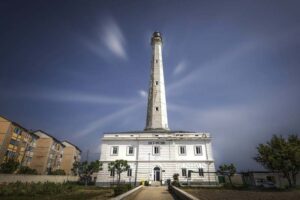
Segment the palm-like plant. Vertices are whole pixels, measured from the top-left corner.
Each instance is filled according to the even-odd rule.
[[[117,178],[118,182],[117,180],[118,185],[119,185],[121,177],[121,173],[127,171],[130,167],[127,162],[127,160],[124,160],[120,159],[122,160],[117,160],[113,161],[108,164],[108,170],[111,171],[113,170],[114,171],[117,173]]]

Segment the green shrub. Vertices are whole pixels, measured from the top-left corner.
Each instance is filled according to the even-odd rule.
[[[118,186],[113,188],[114,192],[114,196],[117,196],[126,192],[132,189],[132,185],[130,184],[123,184]]]
[[[17,161],[13,159],[9,159],[7,160],[0,165],[0,173],[10,174],[14,172],[15,172],[19,165],[19,161],[18,163]]]
[[[176,187],[180,187],[180,185],[179,181],[172,181],[171,184]]]
[[[53,171],[49,174],[52,175],[66,175],[65,171],[61,169],[58,169]]]
[[[147,181],[145,181],[144,184],[145,186],[149,186],[149,182]]]
[[[34,169],[30,169],[32,168],[25,166],[23,166],[19,169],[18,174],[32,174],[36,175],[37,173],[38,172]]]

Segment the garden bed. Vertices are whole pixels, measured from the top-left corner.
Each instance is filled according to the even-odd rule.
[[[4,184],[0,185],[0,200],[12,200],[16,199],[21,200],[41,199],[46,200],[50,199],[61,200],[83,200],[95,197],[98,199],[110,199],[113,195],[113,190],[110,188],[102,188],[94,186],[83,186],[75,184],[67,183],[62,184],[56,183],[22,183],[18,182],[16,183]]]
[[[263,200],[298,200],[300,199],[300,190],[283,190],[257,189],[253,190],[249,189],[236,189],[214,188],[188,188],[182,187],[180,188],[187,192],[200,199],[207,200]]]

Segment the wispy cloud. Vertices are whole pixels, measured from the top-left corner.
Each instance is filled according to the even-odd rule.
[[[100,129],[121,118],[121,117],[128,116],[126,117],[130,116],[129,113],[130,113],[137,109],[141,106],[144,105],[144,102],[140,102],[140,103],[135,104],[125,108],[106,116],[100,118],[86,125],[83,129],[78,131],[77,134],[74,135],[75,138],[81,137],[89,134],[93,132],[98,130],[100,134],[101,130]]]
[[[205,71],[206,70],[210,70],[224,67],[235,60],[249,53],[249,51],[254,49],[257,45],[257,43],[252,41],[250,41],[238,45],[232,50],[227,53],[227,52],[212,61],[208,61],[207,63],[200,64],[200,66],[195,70],[191,72],[190,73],[179,80],[167,86],[168,94],[172,95],[173,94],[178,94],[178,90],[179,91],[187,86],[187,85],[192,83],[197,80],[201,80],[206,77],[207,77]]]
[[[112,97],[99,95],[80,93],[76,92],[62,91],[56,91],[58,92],[53,92],[40,95],[40,98],[42,98],[46,100],[64,102],[77,102],[86,103],[105,104],[127,104],[132,103],[138,101],[135,99],[127,99],[116,97]]]
[[[122,60],[128,60],[128,55],[127,55],[125,46],[126,44],[126,40],[124,35],[120,27],[116,21],[111,17],[106,17],[101,23],[98,33],[98,38],[94,39],[87,38],[83,36],[78,36],[79,41],[84,45],[93,53],[103,58],[108,62],[110,62],[115,59],[112,57],[116,57]]]
[[[147,92],[144,90],[139,90],[139,95],[144,98],[148,97],[147,96]]]
[[[185,61],[182,61],[178,63],[175,68],[173,72],[174,77],[175,76],[180,74],[185,70],[187,66]]]
[[[125,98],[106,96],[102,95],[94,94],[83,93],[79,91],[59,90],[47,89],[43,89],[39,88],[38,90],[29,92],[23,92],[21,91],[17,93],[13,93],[8,91],[7,90],[6,97],[21,98],[23,98],[37,100],[42,100],[56,102],[65,102],[69,103],[72,102],[76,103],[109,104],[131,104],[139,101],[139,99],[137,98]]]
[[[126,42],[125,38],[119,26],[116,22],[116,21],[111,18],[110,18],[102,25],[101,38],[102,41],[109,50],[116,56],[122,59],[128,59],[127,54],[125,50],[125,46]]]

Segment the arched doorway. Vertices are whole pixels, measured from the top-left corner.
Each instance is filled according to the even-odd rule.
[[[161,179],[161,171],[159,167],[155,167],[154,170],[154,181],[160,181]]]

